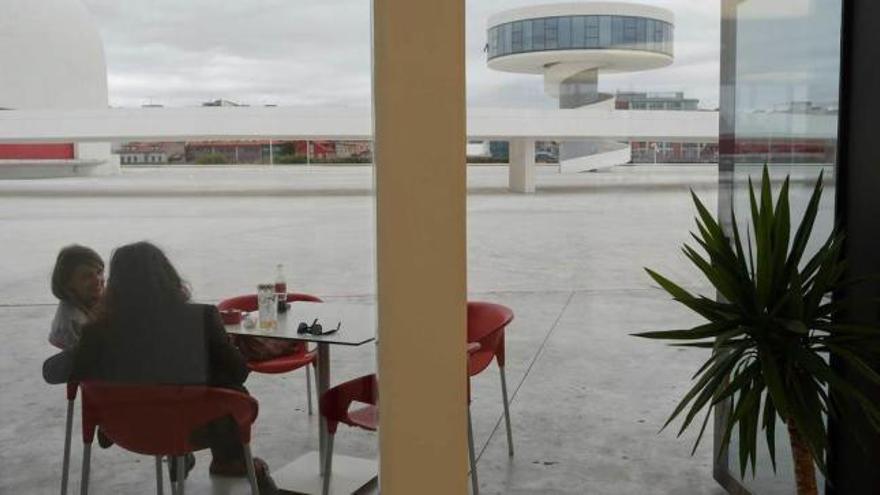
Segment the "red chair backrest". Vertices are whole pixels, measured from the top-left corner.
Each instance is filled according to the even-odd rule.
[[[350,404],[355,401],[374,406],[378,404],[378,388],[376,374],[370,374],[345,382],[330,389],[320,398],[320,412],[326,418],[328,429],[331,434],[335,433],[339,422],[372,430],[376,430],[376,425],[357,420],[349,415]]]
[[[476,342],[480,344],[480,350],[471,354],[469,358],[469,375],[474,375],[480,372],[490,364],[493,357],[497,359],[500,366],[504,366],[505,355],[504,350],[504,328],[513,320],[513,311],[503,305],[487,302],[467,302],[467,343]]]
[[[218,310],[237,309],[247,312],[257,311],[258,307],[256,294],[249,294],[226,299],[217,304]],[[324,302],[319,298],[312,295],[301,293],[287,293],[287,302]]]
[[[92,443],[96,426],[119,446],[133,452],[148,455],[166,455],[179,456],[197,449],[188,441],[193,430],[216,419],[229,416],[236,422],[241,443],[250,443],[251,426],[258,415],[258,402],[249,395],[234,390],[201,386],[159,385],[125,385],[86,381],[81,383],[82,401],[83,442]]]

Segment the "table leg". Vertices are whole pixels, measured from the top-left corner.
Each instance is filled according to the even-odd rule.
[[[329,389],[330,373],[330,345],[325,343],[318,343],[317,350],[317,389],[319,420],[319,471],[323,476],[324,462],[324,458],[327,450],[328,432],[326,419],[321,409],[321,396]]]

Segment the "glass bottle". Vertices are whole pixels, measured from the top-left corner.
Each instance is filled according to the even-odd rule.
[[[287,286],[286,279],[283,268],[283,264],[278,264],[276,267],[276,277],[274,286],[274,290],[276,294],[277,302],[277,309],[278,313],[285,313],[288,307],[287,302]]]
[[[276,276],[274,288],[277,295],[278,293],[279,300],[285,300],[287,292],[287,285],[285,275],[284,276],[283,264],[278,264],[276,267]]]

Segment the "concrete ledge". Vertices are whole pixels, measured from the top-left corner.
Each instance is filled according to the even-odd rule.
[[[34,179],[68,177],[73,177],[91,174],[95,168],[105,164],[106,160],[88,159],[38,160],[18,159],[0,159],[0,179]]]

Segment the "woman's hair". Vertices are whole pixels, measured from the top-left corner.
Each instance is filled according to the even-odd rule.
[[[161,249],[146,241],[121,246],[113,252],[110,262],[110,272],[99,314],[99,319],[133,323],[140,326],[154,322],[188,302],[191,297],[187,286]]]
[[[93,250],[87,247],[74,244],[62,248],[57,257],[53,271],[51,281],[51,290],[57,299],[73,303],[77,301],[72,301],[68,288],[72,275],[79,266],[87,265],[103,269],[104,263],[100,256]]]

